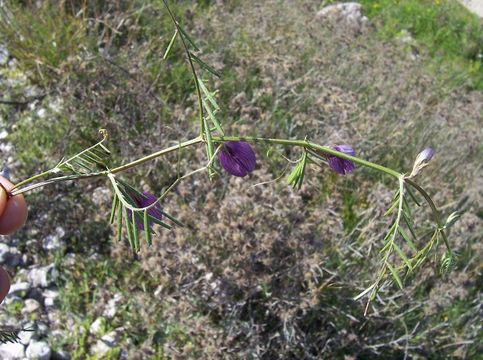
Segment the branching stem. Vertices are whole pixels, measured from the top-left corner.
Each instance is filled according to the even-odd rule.
[[[449,254],[452,254],[452,251],[444,229],[444,225],[441,219],[441,215],[436,206],[427,192],[420,186],[410,178],[405,178],[404,181],[410,185],[418,191],[424,198],[430,207],[438,227],[438,230],[442,237]]]
[[[130,169],[169,153],[205,142],[200,135],[198,137],[188,140],[161,150],[123,165],[104,171],[88,174],[63,176],[51,179],[22,188],[22,186],[39,179],[52,173],[53,169],[41,173],[18,183],[11,192],[11,195],[17,195],[46,185],[63,181],[92,178],[93,177],[105,176],[122,172]],[[231,141],[236,141],[259,142],[289,146],[295,146],[322,152],[329,155],[333,155],[343,159],[350,160],[357,164],[374,169],[374,170],[385,173],[398,179],[402,175],[394,170],[357,157],[348,155],[337,151],[330,147],[321,145],[304,140],[295,140],[271,138],[255,137],[224,136],[222,137],[213,137],[214,143],[221,143]],[[417,188],[418,192],[423,189]],[[430,205],[435,206],[431,201]]]

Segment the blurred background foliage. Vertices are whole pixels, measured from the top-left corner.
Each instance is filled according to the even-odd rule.
[[[351,299],[372,281],[387,221],[382,215],[391,198],[394,183],[362,168],[346,179],[311,166],[303,189],[296,193],[282,182],[272,181],[282,174],[288,158],[297,159],[295,150],[257,146],[259,167],[248,181],[223,176],[210,183],[203,174],[181,184],[163,206],[187,224],[185,228],[159,232],[152,246],[134,255],[124,243],[115,243],[107,221],[111,197],[105,180],[57,185],[28,195],[30,222],[21,233],[19,248],[36,262],[56,262],[61,272],[61,321],[50,326],[64,335],[50,338],[52,347],[70,352],[74,359],[85,359],[94,340],[88,333],[89,324],[102,314],[110,299],[119,295],[118,312],[105,323],[105,332],[122,327],[120,346],[107,356],[118,359],[122,349],[132,359],[205,358],[301,359],[328,358],[475,358],[481,349],[481,186],[483,75],[482,60],[483,22],[453,1],[361,1],[370,25],[355,35],[327,25],[314,15],[331,1],[173,1],[172,9],[202,50],[203,59],[222,73],[222,79],[205,78],[218,93],[226,133],[309,139],[325,144],[350,143],[360,156],[408,172],[418,151],[432,145],[437,155],[420,180],[430,190],[446,215],[457,209],[464,213],[449,237],[460,257],[454,272],[444,279],[438,272],[438,257],[429,262],[404,290],[384,288],[367,317],[363,317],[364,304]],[[13,175],[16,181],[55,164],[60,158],[93,144],[101,127],[109,131],[114,164],[124,162],[197,135],[196,100],[191,76],[179,45],[166,61],[161,58],[174,30],[160,0],[45,0],[41,1],[7,1],[0,13],[0,42],[6,44],[15,64],[0,72],[0,77],[18,80],[1,82],[1,97],[14,103],[0,108],[14,150]],[[156,194],[176,177],[176,156],[167,156],[126,174],[126,180]],[[40,243],[59,225],[65,228],[64,246],[54,254],[44,250]],[[185,150],[180,167],[186,171],[203,162],[203,151]],[[422,231],[429,226],[424,208],[417,213]],[[402,31],[411,35],[411,43],[400,41]]]

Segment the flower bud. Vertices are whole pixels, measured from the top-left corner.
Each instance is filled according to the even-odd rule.
[[[414,163],[412,172],[411,173],[409,177],[413,177],[417,175],[424,167],[428,165],[429,161],[433,158],[434,153],[433,149],[428,147],[419,153]]]
[[[428,163],[432,158],[434,154],[434,150],[433,152],[432,148],[425,148],[424,150],[419,153],[417,157],[415,162],[418,163]]]

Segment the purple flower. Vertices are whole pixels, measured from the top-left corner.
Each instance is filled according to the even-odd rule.
[[[138,194],[131,196],[135,203],[134,205],[139,208],[143,208],[148,206],[157,201],[157,197],[147,192],[143,192],[143,195]],[[148,214],[152,217],[156,219],[161,220],[163,215],[160,203],[158,202],[157,204],[147,210]],[[142,219],[136,218],[136,223],[139,230],[144,231],[144,224]],[[129,216],[132,217],[132,211],[128,209]],[[153,221],[149,220],[149,227],[152,228],[152,222]],[[144,215],[142,213],[142,218]]]
[[[434,155],[434,152],[432,148],[426,148],[418,154],[416,161],[418,163],[426,163],[430,161]]]
[[[222,167],[229,173],[234,176],[243,177],[254,170],[256,165],[256,157],[252,147],[248,143],[241,141],[231,141],[223,144],[221,149],[218,155],[218,159]]]
[[[355,169],[355,165],[352,161],[343,159],[333,155],[329,155],[328,160],[329,166],[336,172],[341,175],[345,175],[351,172]],[[355,152],[353,148],[347,145],[337,145],[332,147],[335,150],[351,156],[355,156]]]
[[[413,165],[413,169],[409,177],[413,177],[419,174],[419,173],[423,168],[427,166],[434,155],[434,151],[430,147],[426,148],[418,154],[416,159]]]

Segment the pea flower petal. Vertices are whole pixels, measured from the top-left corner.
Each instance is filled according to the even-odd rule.
[[[152,194],[148,192],[143,192],[143,195],[136,195],[132,196],[136,206],[140,208],[147,207],[157,201],[157,197]],[[162,210],[160,203],[158,203],[147,210],[148,214],[152,217],[156,219],[161,220],[163,215]],[[144,231],[144,222],[140,219],[136,219],[136,224],[139,230]],[[152,228],[153,224],[151,220],[149,220],[149,227]],[[129,215],[132,216],[132,212],[128,208]]]
[[[433,149],[428,147],[429,148],[426,148],[418,154],[418,155],[415,162],[419,164],[422,163],[427,163],[431,160],[434,155],[434,153]]]
[[[231,141],[223,144],[221,149],[218,155],[218,159],[222,167],[229,173],[234,176],[243,177],[254,170],[256,165],[256,155],[252,148],[248,143],[241,141]]]
[[[433,149],[428,147],[419,153],[413,165],[413,169],[409,177],[414,177],[419,174],[423,168],[427,166],[434,155],[434,153]]]
[[[333,155],[328,156],[328,163],[330,167],[336,172],[341,175],[345,175],[351,172],[355,169],[355,165],[352,161],[343,159]],[[351,156],[355,156],[355,152],[353,148],[348,145],[337,145],[332,147],[335,150]]]

